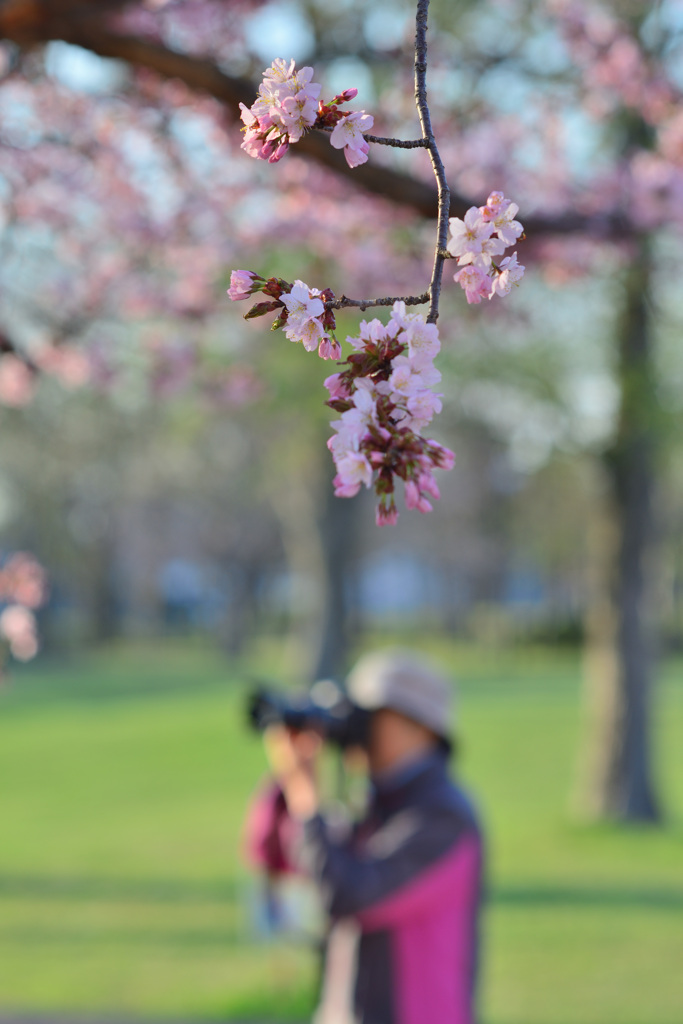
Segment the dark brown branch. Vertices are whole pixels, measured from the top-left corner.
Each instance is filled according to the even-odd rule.
[[[192,89],[209,94],[225,105],[235,117],[240,101],[250,106],[258,89],[252,82],[223,73],[211,59],[201,58],[173,51],[146,39],[102,29],[91,8],[92,18],[84,16],[84,4],[67,4],[57,0],[6,0],[0,6],[0,37],[13,41],[23,48],[30,48],[57,39],[79,45],[101,56],[123,60],[134,66],[149,69],[164,77],[178,79]],[[312,159],[359,187],[433,220],[438,214],[438,191],[433,185],[409,174],[369,162],[353,169],[349,168],[342,152],[332,148],[326,138],[318,132],[310,132],[297,143],[296,153]],[[617,214],[587,215],[578,212],[555,216],[524,216],[526,235],[537,240],[542,236],[572,233],[586,233],[608,240],[623,239],[632,235],[630,223]],[[462,217],[468,208],[481,202],[484,196],[470,197],[451,192],[450,215]],[[113,0],[107,0],[108,9],[124,6]]]

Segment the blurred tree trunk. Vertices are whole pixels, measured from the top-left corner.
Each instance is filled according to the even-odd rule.
[[[241,559],[233,557],[228,562],[226,567],[231,584],[231,600],[219,632],[221,645],[228,656],[236,658],[244,653],[253,635],[258,609],[258,590],[263,571],[263,565],[253,557]]]
[[[349,568],[356,550],[360,503],[359,499],[339,499],[334,496],[333,485],[328,482],[324,512],[319,521],[323,574],[321,627],[313,672],[314,678],[332,678],[340,680],[347,670],[351,640],[350,587]]]
[[[586,682],[587,692],[588,732],[579,798],[580,811],[592,818],[656,822],[661,816],[652,776],[650,730],[653,665],[653,640],[648,601],[652,591],[649,579],[655,530],[653,502],[657,440],[656,399],[650,283],[651,269],[647,239],[640,238],[634,258],[625,275],[623,312],[618,327],[617,373],[620,389],[620,408],[615,442],[604,458],[605,513],[592,541],[593,598],[587,619]]]
[[[90,607],[90,634],[95,643],[105,643],[121,636],[121,625],[118,600],[114,579],[115,545],[108,527],[92,545],[87,558],[87,570],[89,575]]]
[[[283,490],[275,508],[281,525],[288,567],[293,585],[294,604],[290,632],[296,646],[303,651],[302,674],[311,681],[325,677],[339,679],[343,676],[347,667],[351,622],[349,603],[348,570],[350,554],[354,550],[358,516],[358,499],[342,500],[334,497],[328,466],[309,486]]]

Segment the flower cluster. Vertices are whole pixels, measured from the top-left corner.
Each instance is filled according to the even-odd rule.
[[[496,294],[505,296],[523,275],[525,268],[518,263],[516,252],[496,264],[494,257],[501,255],[523,234],[523,226],[514,219],[519,207],[504,197],[503,193],[494,190],[483,207],[470,207],[463,219],[451,217],[448,250],[462,268],[454,276],[454,280],[465,290],[468,303],[480,303],[482,298],[490,299]]]
[[[394,524],[398,516],[395,499],[396,479],[403,480],[406,507],[428,513],[439,493],[433,470],[453,468],[454,454],[422,433],[441,408],[441,397],[432,390],[442,377],[432,363],[440,348],[437,326],[418,313],[409,313],[403,300],[336,301],[333,291],[313,289],[297,278],[292,285],[281,278],[264,278],[252,271],[233,270],[228,295],[236,302],[261,293],[266,297],[249,308],[245,320],[275,312],[272,330],[282,328],[287,338],[325,359],[342,359],[332,306],[394,305],[387,325],[376,319],[360,323],[359,336],[346,339],[355,351],[341,364],[342,369],[324,381],[330,396],[327,404],[340,414],[328,445],[336,465],[335,496],[352,498],[362,486],[374,488],[379,498],[376,521],[380,525]],[[321,85],[312,82],[313,69],[296,70],[294,61],[276,60],[267,71],[251,110],[241,104],[246,136],[242,146],[251,156],[275,162],[310,128],[327,130],[334,148],[343,148],[350,167],[366,162],[370,144],[364,134],[373,126],[373,118],[362,111],[343,114],[338,107],[357,96],[355,88],[339,94],[327,105],[320,100]],[[483,207],[470,207],[463,220],[451,217],[448,251],[460,268],[453,278],[464,289],[468,303],[480,303],[482,298],[506,295],[525,272],[515,254],[496,260],[523,235],[523,226],[514,219],[519,207],[494,190]],[[429,320],[436,320],[439,305],[431,303]],[[427,298],[441,281],[435,272]]]
[[[454,454],[435,441],[424,438],[421,433],[441,407],[440,397],[431,390],[442,378],[432,363],[441,346],[436,325],[427,323],[421,314],[409,314],[403,301],[394,304],[389,322],[385,325],[377,319],[361,322],[359,336],[346,338],[355,350],[346,360],[346,368],[328,378],[325,383],[330,395],[328,405],[342,414],[332,425],[335,432],[328,444],[336,465],[335,494],[339,497],[353,497],[363,484],[369,488],[373,483],[379,499],[376,518],[378,525],[393,525],[398,517],[395,501],[395,481],[397,477],[404,481],[406,507],[424,512],[433,509],[429,498],[439,498],[439,489],[433,474],[434,468],[451,469],[454,463]]]
[[[5,605],[0,615],[0,639],[4,640],[13,656],[20,660],[26,661],[34,657],[38,650],[38,638],[36,618],[34,612],[44,604],[47,598],[47,584],[45,571],[32,555],[22,552],[18,552],[8,558],[0,570],[0,603]]]
[[[297,142],[311,128],[332,129],[330,141],[334,148],[343,149],[349,166],[354,167],[366,162],[369,146],[362,134],[373,127],[373,117],[363,111],[344,113],[338,109],[340,105],[348,102],[358,94],[356,89],[345,90],[326,104],[319,100],[321,85],[312,81],[313,69],[307,66],[296,71],[294,60],[287,61],[278,57],[264,73],[264,78],[259,87],[257,99],[250,108],[240,104],[245,136],[242,147],[250,156],[273,163],[279,161],[292,143]]]
[[[272,278],[267,280],[250,271],[237,270],[232,272],[228,295],[234,301],[246,299],[259,291],[269,297],[269,301],[256,303],[245,315],[245,319],[252,319],[278,310],[278,315],[272,326],[273,330],[281,327],[290,341],[301,342],[307,351],[317,351],[322,359],[340,359],[341,348],[334,333],[336,326],[334,314],[331,309],[326,309],[325,303],[334,300],[334,294],[330,289],[320,290],[311,288],[301,280],[296,280],[292,285],[282,279]]]

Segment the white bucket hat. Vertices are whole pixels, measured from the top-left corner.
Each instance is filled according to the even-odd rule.
[[[358,706],[367,710],[390,708],[427,727],[450,744],[452,728],[451,711],[451,689],[446,679],[421,655],[409,650],[394,649],[372,653],[362,656],[351,671],[347,679],[346,688],[350,699]]]

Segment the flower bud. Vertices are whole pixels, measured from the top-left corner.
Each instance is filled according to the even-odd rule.
[[[358,95],[358,88],[350,88],[337,95],[332,99],[331,103],[337,105],[348,102],[353,99]]]
[[[245,299],[261,289],[258,282],[265,280],[255,273],[250,271],[236,270],[231,272],[230,287],[228,290],[228,294],[232,301],[237,301]]]
[[[244,319],[250,319],[262,316],[266,314],[282,307],[282,303],[278,301],[270,301],[268,302],[261,302],[257,303],[244,315]]]
[[[398,519],[398,513],[392,497],[390,504],[386,505],[383,500],[378,504],[376,512],[376,526],[395,525]]]

